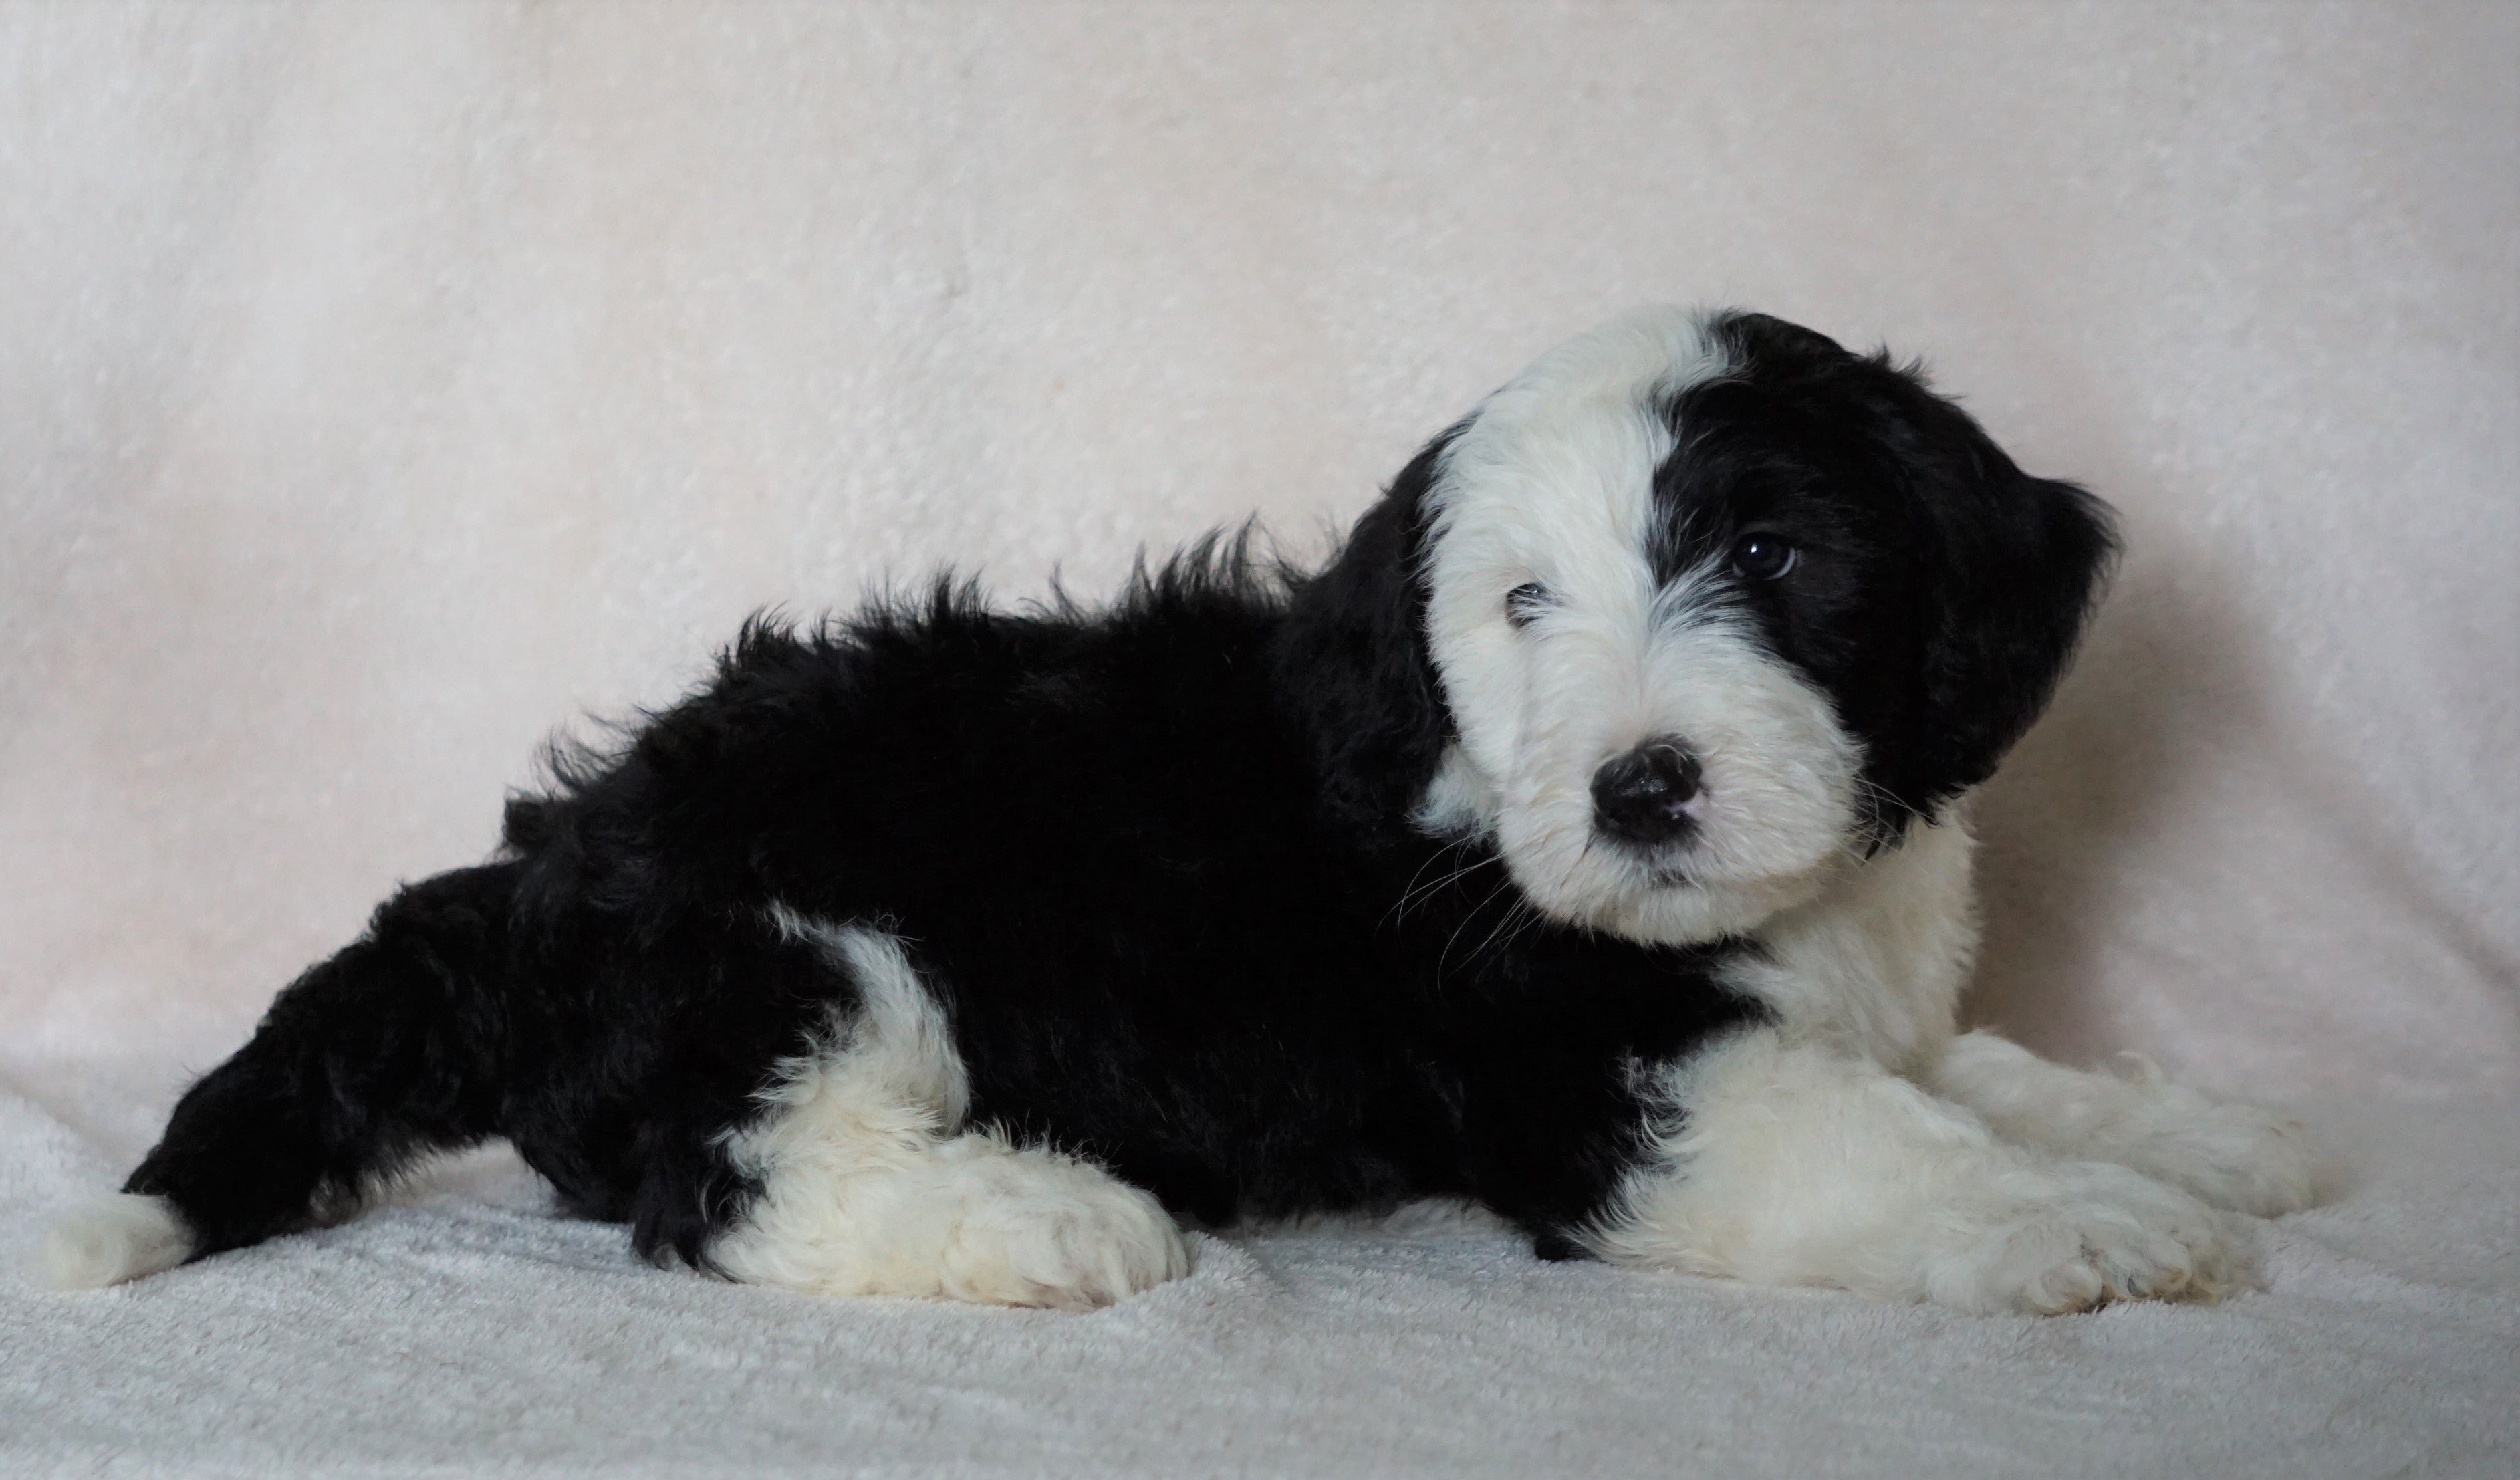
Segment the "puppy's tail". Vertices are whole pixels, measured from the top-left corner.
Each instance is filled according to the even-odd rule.
[[[39,1255],[37,1273],[58,1288],[101,1287],[283,1233],[354,1209],[360,1197],[420,1153],[469,1145],[500,1132],[511,911],[518,867],[496,864],[438,875],[402,891],[378,911],[365,937],[307,971],[280,995],[246,1047],[193,1085],[179,1102],[163,1137],[116,1195],[73,1214],[55,1228]]]

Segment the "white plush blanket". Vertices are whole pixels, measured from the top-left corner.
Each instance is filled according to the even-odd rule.
[[[1976,1319],[1845,1296],[1536,1261],[1518,1235],[1441,1209],[1410,1210],[1382,1226],[1334,1226],[1199,1241],[1192,1277],[1094,1315],[1000,1311],[919,1301],[820,1299],[658,1272],[634,1260],[621,1229],[556,1217],[535,1178],[505,1151],[457,1163],[363,1219],[102,1293],[62,1295],[0,1283],[0,1474],[427,1474],[1129,1476],[1278,1475],[1866,1477],[2509,1475],[2519,1463],[2520,1106],[2472,1101],[2412,1111],[2335,1102],[2309,1108],[2339,1160],[2336,1200],[2263,1231],[2269,1290],[2210,1308],[2136,1305],[2083,1317]],[[90,1069],[69,1092],[0,1097],[0,1237],[23,1242],[49,1207],[105,1185],[148,1133],[124,1104],[163,1100]],[[80,1136],[81,1109],[120,1129]]]
[[[121,1177],[181,1081],[238,1044],[276,986],[346,938],[393,882],[478,859],[552,727],[672,697],[750,608],[812,609],[952,558],[1017,597],[1112,583],[1133,554],[1254,513],[1310,551],[1426,437],[1548,342],[1640,299],[1737,301],[1922,356],[2031,469],[2083,479],[2123,511],[2129,553],[2076,674],[1978,807],[1991,930],[1977,1012],[2068,1058],[2138,1049],[2203,1086],[2301,1106],[2341,1158],[2335,1201],[2263,1231],[2271,1289],[2212,1309],[2145,1307],[2032,1323],[1532,1263],[1508,1237],[1454,1220],[1204,1242],[1194,1278],[1090,1318],[796,1299],[635,1267],[616,1229],[556,1221],[513,1163],[470,1162],[362,1222],[93,1296],[44,1296],[0,1274],[0,1474],[391,1472],[2146,1474],[2510,1474],[2520,1373],[2520,12],[2506,4],[1156,5],[0,4],[0,1242]]]

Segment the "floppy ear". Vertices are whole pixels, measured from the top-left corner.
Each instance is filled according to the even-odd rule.
[[[1912,773],[1899,789],[1910,803],[1928,808],[1986,779],[2045,707],[2101,593],[2117,547],[2107,507],[2075,484],[2027,475],[1955,405],[1921,392],[1923,407],[1909,407],[1908,423],[1917,435],[1895,449],[1915,500],[1922,569],[1924,715]]]
[[[1934,394],[1915,366],[1899,367],[1883,352],[1858,357],[1816,332],[1759,313],[1728,312],[1711,322],[1734,361],[1822,426],[1854,432],[1904,495],[1907,524],[1902,608],[1912,613],[1918,694],[1890,733],[1878,736],[1868,765],[1887,813],[1931,812],[1947,799],[1985,780],[2044,707],[2069,660],[2117,548],[2109,511],[2073,484],[2032,477],[2016,466],[1957,404]]]
[[[1276,655],[1281,694],[1311,743],[1328,818],[1368,833],[1404,831],[1440,760],[1452,727],[1426,645],[1423,566],[1427,535],[1427,498],[1444,451],[1462,428],[1456,425],[1418,453],[1358,522],[1328,567],[1294,585]]]

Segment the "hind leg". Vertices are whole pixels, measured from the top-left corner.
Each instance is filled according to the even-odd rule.
[[[708,1246],[708,1262],[739,1279],[826,1293],[934,1296],[1007,1305],[1084,1308],[1105,1304],[1189,1273],[1189,1252],[1179,1230],[1153,1197],[1084,1161],[1046,1149],[1016,1147],[993,1133],[963,1129],[968,1094],[942,1016],[892,938],[864,928],[799,924],[859,987],[857,1013],[815,1053],[787,1064],[758,1120],[724,1143],[729,1161],[761,1191]]]
[[[871,1144],[853,1129],[840,1129],[812,1166],[787,1168],[768,1179],[764,1196],[709,1251],[714,1264],[736,1278],[823,1293],[928,1296],[1003,1305],[1083,1309],[1104,1305],[1189,1273],[1189,1254],[1179,1230],[1151,1196],[1082,1161],[1040,1148],[1019,1148],[984,1132],[915,1143]]]
[[[146,1277],[184,1263],[193,1254],[194,1238],[189,1227],[171,1200],[156,1195],[124,1192],[110,1195],[75,1210],[54,1223],[37,1254],[34,1269],[40,1281],[54,1289],[93,1289]]]
[[[501,1034],[496,983],[506,967],[506,918],[516,868],[500,864],[449,873],[408,887],[377,911],[366,936],[309,969],[280,995],[248,1044],[194,1084],[177,1103],[164,1135],[117,1193],[58,1223],[39,1256],[39,1272],[57,1287],[95,1287],[140,1278],[193,1259],[260,1241],[354,1210],[362,1196],[421,1153],[472,1145],[499,1132],[497,1087],[491,1065]]]
[[[2054,1155],[2116,1163],[2174,1186],[2215,1205],[2269,1217],[2295,1211],[2313,1201],[2312,1153],[2300,1125],[2266,1109],[2243,1104],[2218,1104],[2149,1069],[2133,1079],[2072,1068],[2048,1061],[1994,1034],[1978,1030],[1953,1040],[1921,1078],[1933,1092],[1973,1109],[2005,1139]]]

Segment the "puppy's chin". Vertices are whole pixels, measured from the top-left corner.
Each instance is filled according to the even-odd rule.
[[[1833,863],[1800,875],[1743,882],[1699,883],[1681,881],[1643,887],[1615,898],[1595,922],[1596,929],[1642,943],[1683,946],[1749,933],[1775,916],[1817,897],[1838,871]]]
[[[1552,873],[1546,863],[1527,869],[1508,850],[1508,869],[1536,907],[1570,923],[1644,944],[1688,945],[1747,934],[1776,915],[1814,899],[1841,872],[1847,860],[1835,852],[1794,872],[1744,878],[1695,876],[1688,871],[1687,858],[1658,866],[1610,854],[1598,844],[1586,851],[1585,866]]]

